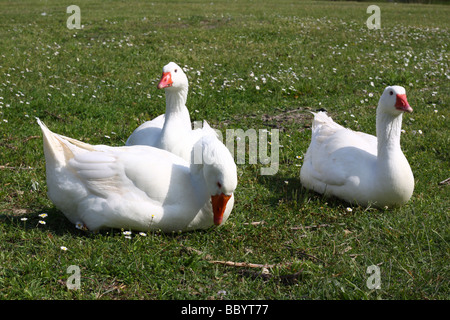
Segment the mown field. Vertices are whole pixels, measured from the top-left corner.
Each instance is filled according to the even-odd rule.
[[[439,183],[449,177],[449,26],[450,6],[438,5],[378,3],[381,10],[381,30],[369,30],[366,25],[368,3],[282,0],[246,1],[59,1],[0,1],[0,299],[27,299],[273,299],[286,300],[319,299],[449,299],[449,185]],[[280,130],[279,169],[275,175],[260,175],[263,164],[239,164],[235,208],[224,226],[197,232],[167,234],[156,232],[123,234],[125,230],[108,230],[92,233],[76,229],[47,199],[42,136],[34,117],[39,117],[52,131],[93,144],[123,145],[136,126],[164,112],[164,92],[155,89],[163,66],[172,60],[184,68],[191,84],[187,104],[193,121],[204,119],[225,134],[227,129]],[[299,171],[310,140],[311,110],[325,108],[336,121],[353,129],[375,134],[375,108],[385,85],[403,85],[414,112],[403,117],[402,148],[414,172],[416,187],[411,201],[402,207],[379,209],[354,206],[307,191],[299,182]],[[81,8],[81,29],[68,29],[66,7],[74,3]],[[67,289],[71,264],[80,267],[80,289]],[[369,266],[378,266],[380,289],[373,289]]]

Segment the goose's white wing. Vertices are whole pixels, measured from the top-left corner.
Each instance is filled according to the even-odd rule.
[[[376,146],[376,137],[364,133],[352,131],[337,124],[329,117],[325,113],[321,112],[315,115],[312,132],[311,142],[304,159],[304,163],[301,170],[301,179],[303,184],[319,192],[324,192],[326,188],[333,185],[338,186],[346,184],[351,179],[354,184],[358,184],[361,177],[365,173],[355,170],[363,162],[371,162],[375,161],[377,151]]]
[[[187,163],[182,159],[166,151],[155,148],[144,146],[140,146],[113,148],[105,146],[102,151],[96,151],[84,153],[78,153],[70,160],[68,165],[77,173],[81,181],[85,183],[91,193],[107,197],[112,193],[123,196],[135,193],[139,194],[144,193],[150,198],[156,201],[165,201],[172,180],[172,174],[174,166],[183,167],[187,170]]]
[[[160,141],[161,132],[165,122],[165,114],[163,114],[150,121],[144,123],[137,128],[135,130],[129,137],[126,142],[126,146],[137,145],[142,145],[153,146],[157,147],[159,145]]]

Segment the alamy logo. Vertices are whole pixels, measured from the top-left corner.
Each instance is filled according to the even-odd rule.
[[[371,274],[368,278],[366,282],[366,285],[368,289],[381,289],[381,283],[380,268],[376,265],[372,265],[368,267],[366,271],[367,274]]]
[[[66,24],[68,29],[81,29],[81,14],[80,7],[76,5],[71,5],[67,7],[67,13],[72,13],[72,15],[68,17],[67,22]]]
[[[81,278],[80,274],[80,270],[79,266],[75,265],[71,265],[67,268],[66,272],[72,275],[70,276],[69,276],[67,280],[66,285],[69,290],[79,290],[81,286],[80,278]]]
[[[245,164],[246,162],[247,140],[248,142],[248,164],[257,164],[259,159],[259,164],[268,165],[270,166],[260,168],[261,175],[272,175],[276,174],[279,168],[279,150],[280,146],[279,141],[279,129],[272,129],[269,131],[266,129],[259,129],[258,131],[254,129],[249,129],[245,131],[242,129],[227,129],[225,140],[224,140],[222,132],[220,130],[214,129],[216,132],[220,141],[225,144],[231,154],[235,159],[236,164]],[[202,163],[201,150],[194,149],[194,163]],[[194,121],[194,129],[201,128],[202,126],[202,121]],[[270,152],[268,152],[268,146],[270,146]],[[235,145],[236,147],[236,158],[235,155]],[[270,135],[270,142],[268,138]]]
[[[370,5],[367,9],[367,11],[365,12],[369,13],[367,14],[374,13],[367,19],[366,24],[368,28],[369,29],[381,29],[381,15],[380,8],[376,5]]]

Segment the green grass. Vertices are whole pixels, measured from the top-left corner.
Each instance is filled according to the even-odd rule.
[[[381,30],[367,30],[367,3],[344,2],[262,1],[194,1],[190,2],[146,1],[80,1],[82,30],[66,29],[66,8],[72,1],[0,1],[0,199],[0,299],[415,299],[449,299],[449,186],[437,184],[449,176],[449,42],[449,6],[377,3],[381,9]],[[78,230],[55,208],[46,195],[45,168],[41,132],[33,117],[41,118],[53,131],[94,144],[123,145],[129,135],[139,124],[164,112],[164,93],[155,89],[162,66],[170,61],[185,66],[190,83],[188,106],[193,120],[206,120],[217,129],[280,129],[280,168],[275,176],[260,176],[260,164],[238,164],[239,184],[235,194],[236,202],[231,217],[222,228],[182,234],[149,233],[145,237],[134,232],[129,240],[118,230],[106,230],[96,234]],[[328,199],[303,189],[299,181],[299,169],[310,140],[310,109],[326,108],[336,121],[356,130],[375,134],[375,106],[384,87],[392,84],[405,86],[414,113],[404,116],[402,146],[415,174],[416,187],[411,201],[402,208],[381,210],[355,206],[348,212],[349,205],[336,199]],[[211,260],[242,262],[272,265],[269,276],[263,276],[260,269],[212,264]],[[378,265],[381,273],[381,290],[367,288],[367,266]],[[69,265],[80,266],[81,290],[67,290]]]

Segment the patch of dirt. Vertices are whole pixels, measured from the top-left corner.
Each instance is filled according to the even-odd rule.
[[[313,116],[310,111],[318,112],[316,111],[328,111],[322,108],[320,109],[312,109],[308,107],[299,107],[299,108],[288,110],[284,110],[277,108],[274,109],[275,114],[255,114],[255,113],[244,115],[246,116],[240,115],[233,116],[233,120],[239,120],[243,118],[250,119],[261,120],[265,126],[275,128],[281,131],[286,131],[287,127],[291,127],[293,125],[297,125],[297,130],[302,131],[306,129],[311,127]],[[226,126],[233,121],[231,120],[226,120],[215,126],[223,127],[224,125]]]
[[[22,215],[27,214],[31,212],[29,209],[21,208],[12,208],[11,211],[13,214],[14,215]]]
[[[268,126],[276,128],[283,130],[285,129],[285,125],[292,124],[297,124],[301,125],[300,128],[309,128],[311,125],[311,115],[308,111],[308,109],[300,107],[300,108],[289,110],[280,110],[280,112],[276,114],[272,115],[267,114],[263,114],[261,118],[263,122],[265,122]]]

